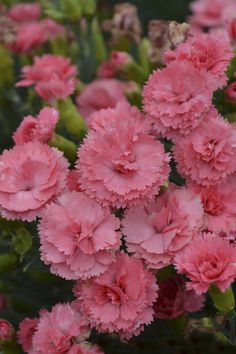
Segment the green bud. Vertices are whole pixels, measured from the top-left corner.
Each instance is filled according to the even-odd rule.
[[[31,248],[33,243],[32,238],[32,236],[29,231],[25,228],[22,228],[18,229],[12,240],[12,246],[13,246],[15,251],[21,256],[28,252]]]
[[[231,287],[228,288],[225,292],[221,292],[215,285],[212,285],[209,290],[208,292],[210,296],[211,297],[215,307],[219,312],[224,313],[228,313],[234,309],[235,305],[235,301],[233,292]]]
[[[75,22],[79,20],[82,16],[82,11],[81,0],[60,0],[60,8],[67,18],[73,22]]]
[[[141,65],[144,71],[146,72],[147,76],[149,75],[151,71],[151,67],[148,55],[148,52],[151,46],[150,42],[147,38],[143,38],[138,47],[138,51],[139,59]]]
[[[5,254],[0,254],[0,275],[2,275],[14,269],[17,264],[17,258],[16,254],[12,253],[3,253]]]

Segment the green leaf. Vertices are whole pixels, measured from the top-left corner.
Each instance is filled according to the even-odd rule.
[[[22,256],[23,255],[31,249],[33,241],[32,240],[32,236],[28,230],[24,228],[22,228],[18,230],[16,234],[13,238],[12,241],[12,245],[17,253]]]

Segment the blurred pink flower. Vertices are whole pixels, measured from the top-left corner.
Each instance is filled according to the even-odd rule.
[[[20,323],[18,333],[17,331],[18,342],[22,347],[24,351],[24,352],[28,352],[31,350],[32,344],[33,335],[35,334],[39,320],[38,318],[26,318]]]
[[[85,282],[78,282],[74,289],[74,293],[78,298],[78,303],[83,313],[87,314],[92,325],[100,332],[118,333],[123,338],[128,339],[134,335],[138,335],[144,328],[144,325],[152,322],[154,313],[152,306],[157,297],[158,286],[156,284],[154,275],[144,269],[141,261],[131,257],[123,253],[117,254],[117,259],[115,263],[111,264],[107,271],[99,277],[92,278]]]
[[[118,208],[136,204],[151,199],[154,195],[158,193],[161,186],[168,179],[169,169],[169,156],[165,153],[163,145],[152,136],[145,133],[149,127],[146,121],[137,108],[129,105],[120,103],[113,109],[102,110],[96,113],[96,123],[102,128],[95,130],[90,130],[83,144],[80,148],[78,154],[79,159],[77,165],[80,175],[79,180],[82,188],[88,196],[95,198],[104,205],[109,205]]]
[[[167,265],[171,264],[173,257],[181,251],[185,246],[191,242],[195,234],[199,231],[202,226],[203,220],[203,209],[201,203],[200,198],[195,196],[194,193],[186,188],[176,188],[172,185],[165,193],[148,204],[128,209],[122,222],[123,227],[122,231],[125,237],[127,248],[130,253],[134,253],[136,257],[144,260],[148,267],[156,269],[162,268]]]
[[[120,228],[120,223],[119,219],[112,215],[108,209],[102,207],[95,201],[90,199],[81,193],[73,192],[69,192],[59,196],[57,202],[48,205],[42,215],[39,227],[41,257],[43,261],[51,266],[51,272],[64,278],[76,280],[80,278],[85,279],[105,272],[110,264],[115,260],[115,252],[119,250],[121,234],[116,231]]]
[[[65,80],[60,78],[56,75],[54,75],[47,81],[41,81],[36,84],[35,90],[41,98],[42,98],[46,101],[51,102],[55,100],[56,99],[64,99],[69,96],[74,92],[77,82],[75,79],[69,79]]]
[[[9,341],[11,340],[14,332],[14,329],[10,322],[4,319],[0,319],[0,342]]]
[[[207,292],[210,286],[213,284],[219,288],[223,292],[229,287],[236,277],[236,248],[232,246],[227,242],[218,236],[208,235],[203,236],[199,235],[195,240],[190,243],[181,254],[176,256],[175,261],[175,265],[178,273],[185,274],[191,281],[186,283],[187,289],[193,289],[197,294],[201,294]]]
[[[49,107],[46,107],[41,110],[36,118],[32,116],[26,116],[21,123],[13,135],[13,139],[16,145],[23,144],[30,141],[34,141],[47,142],[51,140],[53,135],[54,130],[59,118],[59,114],[57,110]]]
[[[16,4],[11,7],[7,13],[8,17],[9,17],[13,20],[19,23],[32,22],[37,21],[39,18],[41,14],[41,8],[40,4],[36,3],[22,3]]]
[[[116,77],[115,76],[115,72],[112,64],[110,60],[106,60],[108,61],[105,61],[98,67],[97,72],[97,77],[101,79],[112,78]]]
[[[43,208],[57,196],[65,187],[68,170],[68,162],[63,156],[62,152],[39,142],[35,141],[16,146],[10,150],[5,150],[0,157],[0,205],[1,215],[8,219],[19,219],[31,221],[41,214]]]
[[[235,103],[236,103],[236,82],[232,82],[234,83],[229,84],[225,90],[225,93],[226,97],[230,102]]]

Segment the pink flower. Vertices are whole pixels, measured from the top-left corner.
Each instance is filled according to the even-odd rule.
[[[37,21],[39,18],[41,14],[41,8],[39,4],[37,3],[31,3],[33,4],[27,3],[21,3],[15,5],[11,7],[7,14],[11,19],[19,23],[32,22]]]
[[[66,32],[66,30],[64,26],[59,24],[53,20],[49,18],[47,18],[41,21],[41,25],[46,33],[47,39],[54,39],[58,37],[62,37],[65,36]]]
[[[229,20],[226,27],[227,29],[228,34],[230,38],[231,42],[233,45],[234,47],[236,43],[236,18],[232,18],[234,19]]]
[[[229,38],[226,33],[218,31],[215,33],[201,34],[197,35],[185,42],[180,44],[175,50],[170,50],[165,53],[166,61],[169,63],[174,60],[181,61],[188,61],[193,64],[196,69],[200,71],[205,70],[205,80],[207,81],[207,85],[211,87],[215,90],[225,85],[227,81],[227,78],[225,72],[233,56],[233,52],[230,43]]]
[[[211,109],[206,120],[199,126],[188,136],[177,141],[173,151],[179,172],[186,178],[204,186],[208,186],[216,184],[224,183],[229,176],[236,171],[236,161],[235,157],[236,141],[236,130],[231,127],[221,116],[219,116],[215,109]]]
[[[26,318],[20,323],[18,333],[17,331],[18,342],[22,347],[24,351],[25,352],[29,352],[32,346],[32,340],[34,335],[36,331],[39,320],[38,318]]]
[[[74,343],[83,339],[86,334],[87,338],[89,335],[88,323],[85,317],[75,310],[74,306],[67,304],[57,304],[52,308],[51,312],[45,311],[41,314],[37,328],[32,341],[32,349],[29,354],[42,354],[77,353],[75,352],[69,352]]]
[[[165,193],[145,206],[143,205],[128,209],[122,222],[123,227],[122,230],[125,237],[127,247],[129,252],[134,253],[137,258],[143,259],[148,266],[155,269],[161,268],[171,263],[175,255],[181,251],[185,246],[191,242],[196,233],[202,225],[203,209],[199,198],[192,192],[186,188],[180,188],[170,187]]]
[[[132,61],[132,57],[128,53],[124,51],[125,52],[119,51],[113,51],[111,55],[110,62],[112,67],[115,72],[119,71],[123,69]]]
[[[38,48],[44,44],[47,40],[47,36],[45,31],[41,23],[39,22],[31,22],[27,23],[24,23],[20,25],[17,31],[16,36],[14,43],[13,43],[8,46],[11,51],[18,53],[28,53]]]
[[[56,99],[64,99],[69,96],[74,92],[77,81],[73,79],[64,80],[55,75],[54,75],[47,81],[42,81],[37,84],[35,88],[35,90],[38,94],[40,97],[49,102],[51,102]]]
[[[46,82],[56,75],[59,78],[65,80],[72,78],[77,75],[77,70],[75,66],[70,64],[70,59],[61,56],[50,54],[46,54],[40,57],[34,57],[34,61],[32,66],[24,66],[22,69],[22,80],[17,83],[16,86],[28,86],[36,84],[39,82]]]
[[[143,92],[144,102],[144,110],[148,115],[154,129],[165,137],[174,137],[180,134],[186,135],[202,121],[204,115],[208,110],[211,104],[212,92],[206,85],[205,72],[199,72],[190,62],[176,62],[172,63],[165,69],[155,71],[149,78]]]
[[[115,259],[114,253],[119,249],[120,243],[120,233],[116,231],[120,225],[119,219],[112,215],[109,210],[102,207],[95,201],[90,199],[81,193],[73,192],[69,192],[60,196],[56,202],[49,204],[43,213],[41,221],[39,225],[39,231],[41,246],[40,248],[42,260],[47,264],[51,265],[51,272],[67,279],[76,279],[80,278],[85,279],[92,276],[98,275],[106,271],[108,267]]]
[[[129,338],[133,335],[138,335],[144,329],[144,325],[152,322],[154,312],[152,308],[153,302],[156,300],[158,287],[156,284],[154,276],[143,268],[142,262],[121,252],[117,257],[116,262],[110,265],[109,269],[102,275],[84,282],[78,282],[74,290],[75,295],[78,297],[79,304],[83,313],[87,314],[92,325],[100,332],[118,333],[123,338]]]
[[[82,190],[79,181],[79,174],[78,170],[70,170],[67,179],[67,187],[69,191],[74,191],[81,192]]]
[[[90,84],[86,86],[84,90],[78,95],[76,100],[78,108],[82,115],[86,120],[89,124],[90,120],[91,114],[96,111],[102,109],[111,108],[115,108],[118,102],[127,102],[125,95],[124,96],[125,84],[119,80],[113,79],[101,79],[94,81]]]
[[[204,210],[206,222],[206,229],[212,232],[217,232],[215,233],[224,232],[228,233],[232,232],[236,232],[236,191],[234,177],[232,177],[228,182],[223,184],[210,186],[210,187],[197,186],[197,185],[190,187],[196,195],[200,196]]]
[[[16,131],[13,135],[13,139],[16,145],[27,143],[25,142],[34,141],[47,142],[51,140],[58,120],[59,119],[59,115],[58,111],[53,108],[45,107],[39,113],[38,117],[36,118],[32,116],[26,116]]]
[[[68,352],[66,353],[71,354],[104,354],[100,347],[95,344],[93,344],[86,342],[80,342],[82,343],[72,345],[72,346]]]
[[[201,294],[207,292],[208,288],[213,284],[219,288],[223,292],[227,289],[234,280],[236,276],[236,248],[230,245],[218,236],[213,236],[203,237],[199,236],[187,246],[181,255],[177,255],[175,259],[175,265],[178,272],[186,275],[191,280],[187,284],[187,289],[194,289],[197,294]]]
[[[235,12],[236,8],[235,1],[233,0],[195,0],[191,5],[191,9],[194,15],[191,17],[191,21],[199,26],[204,27],[213,27],[224,26],[225,22],[227,18],[232,17]]]
[[[65,186],[67,175],[67,171],[68,163],[61,152],[55,148],[51,148],[45,144],[35,141],[20,145],[16,145],[13,149],[4,151],[0,157],[0,208],[2,216],[8,219],[19,219],[31,221],[41,214],[43,208],[59,194]]]
[[[236,103],[236,82],[231,83],[228,87],[227,85],[227,88],[225,90],[225,94],[227,99],[232,102],[235,103]]]
[[[104,205],[110,205],[114,207],[124,207],[142,202],[151,198],[158,193],[161,186],[168,178],[169,170],[168,162],[170,157],[164,152],[163,145],[152,136],[145,133],[149,127],[137,108],[132,107],[128,104],[118,104],[115,109],[102,110],[96,113],[96,123],[100,128],[89,132],[83,144],[79,149],[77,167],[80,173],[80,178],[81,188],[91,197],[95,198]]]
[[[202,307],[204,302],[204,298],[202,295],[198,295],[192,290],[187,290],[185,286],[185,282],[178,276],[173,276],[167,280],[159,283],[159,288],[158,297],[154,307],[155,312],[155,316],[160,319],[169,319],[176,318],[186,313],[191,312],[195,312],[199,311]]]
[[[97,77],[101,79],[109,78],[110,79],[115,77],[115,72],[112,64],[110,60],[106,60],[108,61],[104,61],[99,67],[97,71]]]
[[[10,341],[13,335],[14,331],[14,329],[10,322],[6,321],[8,320],[0,319],[0,342],[9,341]]]

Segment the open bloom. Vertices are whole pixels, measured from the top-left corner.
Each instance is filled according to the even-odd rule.
[[[196,69],[200,71],[205,70],[205,79],[208,86],[217,89],[225,85],[227,81],[227,78],[225,72],[233,55],[232,48],[230,44],[229,37],[224,33],[218,31],[217,33],[200,34],[193,37],[182,43],[174,50],[170,50],[166,52],[165,56],[168,63],[174,60],[180,61],[188,61],[192,63]]]
[[[122,222],[123,227],[122,230],[125,237],[127,247],[129,252],[134,253],[137,258],[143,259],[148,266],[152,268],[157,269],[170,264],[176,254],[182,250],[185,246],[191,242],[194,236],[199,230],[202,225],[203,211],[200,198],[186,188],[180,188],[175,190],[174,187],[170,187],[165,193],[148,204],[138,206],[128,209]]]
[[[127,102],[125,95],[124,96],[125,84],[119,80],[113,79],[102,79],[94,81],[90,84],[86,86],[84,90],[78,95],[76,100],[78,108],[83,117],[85,118],[89,124],[91,114],[96,111],[102,109],[111,108],[115,108],[118,102]]]
[[[18,332],[17,331],[18,342],[22,347],[25,353],[29,352],[32,346],[32,341],[34,333],[35,335],[36,330],[39,320],[38,318],[26,318],[22,321],[21,321]]]
[[[30,350],[30,354],[44,354],[48,353],[52,354],[65,353],[71,353],[70,351],[75,342],[79,342],[85,338],[83,337],[89,337],[90,332],[89,331],[87,319],[77,311],[73,305],[67,304],[58,304],[53,307],[51,311],[43,311],[39,319],[35,334],[33,335],[32,344],[32,349]]]
[[[119,249],[120,243],[120,233],[116,231],[120,225],[119,219],[112,215],[108,209],[102,207],[95,201],[90,199],[81,193],[73,192],[69,192],[60,196],[56,202],[49,204],[43,213],[39,228],[41,246],[40,248],[42,260],[47,264],[51,264],[51,272],[67,279],[74,279],[83,278],[83,279],[103,273],[115,259],[114,253]]]
[[[159,284],[158,298],[154,306],[155,313],[155,317],[162,319],[167,319],[176,318],[186,313],[199,311],[202,307],[204,302],[204,296],[196,294],[194,290],[186,290],[185,283],[180,276],[174,276],[160,283]]]
[[[156,284],[154,275],[144,269],[141,261],[131,257],[121,252],[117,257],[116,262],[110,265],[109,269],[105,273],[98,277],[92,278],[85,282],[78,282],[74,290],[75,295],[78,297],[78,303],[83,313],[87,314],[92,325],[100,332],[116,332],[123,338],[129,338],[133,335],[137,335],[143,330],[144,325],[152,322],[154,313],[152,306],[154,301],[156,300],[158,288]]]
[[[96,130],[90,130],[83,144],[79,149],[77,167],[80,173],[80,184],[85,193],[104,204],[119,208],[138,203],[151,198],[158,193],[161,186],[168,178],[169,170],[168,162],[170,157],[164,152],[163,145],[152,136],[146,133],[148,128],[145,120],[138,109],[127,104],[120,104],[114,109],[102,110],[96,113]]]
[[[219,185],[215,185],[208,187],[199,186],[195,185],[190,187],[196,195],[200,197],[204,209],[205,221],[205,228],[209,231],[218,233],[221,232],[227,233],[236,232],[236,189],[235,184],[234,177],[231,177],[228,182]]]
[[[177,255],[175,259],[175,265],[178,272],[187,276],[191,280],[187,284],[187,289],[194,289],[197,294],[201,294],[207,292],[208,288],[213,284],[219,288],[223,292],[229,287],[236,277],[236,248],[232,246],[221,238],[217,236],[209,235],[203,237],[199,236],[187,246],[181,255]]]
[[[176,62],[172,63],[165,68],[154,72],[149,78],[143,92],[144,102],[144,110],[147,114],[155,130],[160,133],[165,137],[171,138],[180,135],[186,135],[202,121],[204,115],[208,110],[211,104],[211,100],[213,91],[206,86],[205,72],[199,72],[190,62]]]
[[[61,152],[55,148],[51,148],[45,144],[34,141],[21,145],[16,145],[13,149],[4,151],[0,157],[0,209],[2,216],[11,219],[19,219],[31,221],[41,214],[43,208],[62,191],[66,183],[68,163]]]
[[[218,114],[215,109],[211,109],[208,114],[209,117],[188,136],[177,141],[173,150],[175,159],[177,163],[177,167],[180,173],[189,180],[201,185],[206,186],[217,184],[224,183],[229,176],[236,171],[236,161],[235,157],[236,147],[236,131],[220,116]]]
[[[30,115],[25,117],[13,135],[13,139],[16,145],[27,143],[25,142],[34,141],[47,142],[51,140],[55,129],[56,124],[59,118],[59,112],[53,108],[46,107],[41,110],[36,118]]]
[[[20,3],[11,7],[8,12],[7,15],[9,17],[13,20],[19,23],[31,22],[36,21],[38,20],[41,14],[41,8],[39,4],[37,3],[31,3],[33,4],[27,3]]]

